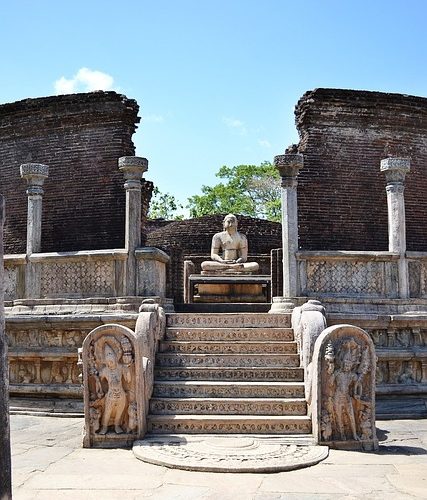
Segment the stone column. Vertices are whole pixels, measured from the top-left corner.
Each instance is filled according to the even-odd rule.
[[[124,173],[125,182],[124,187],[126,191],[125,241],[125,247],[128,253],[125,281],[125,291],[126,295],[133,296],[137,294],[136,286],[137,282],[136,277],[137,273],[135,251],[141,244],[141,180],[144,173],[148,168],[148,162],[145,158],[130,156],[125,156],[118,159],[119,170]]]
[[[408,264],[405,257],[406,249],[406,232],[405,213],[404,190],[404,183],[406,174],[410,169],[410,158],[388,158],[381,160],[380,170],[385,173],[387,185],[386,187],[388,210],[388,226],[389,248],[389,252],[396,252],[400,254],[399,265],[399,298],[409,298]]]
[[[11,483],[11,461],[10,438],[9,409],[9,384],[8,363],[4,316],[4,291],[2,285],[0,288],[0,465],[0,498],[7,500],[12,498]],[[3,253],[3,233],[4,211],[4,198],[0,194],[0,282],[3,286],[4,280]]]
[[[27,255],[41,251],[41,231],[42,209],[42,197],[44,193],[43,188],[44,181],[48,176],[49,170],[48,166],[37,163],[28,163],[20,165],[20,173],[22,178],[26,179],[28,186],[27,190],[28,200],[27,231],[27,244],[26,249]]]
[[[283,258],[283,297],[273,297],[273,302],[270,312],[274,313],[287,312],[291,311],[295,305],[292,299],[298,295],[298,270],[297,266],[296,253],[298,249],[298,223],[297,200],[297,177],[301,168],[303,167],[303,154],[285,154],[276,156],[274,159],[275,166],[279,171],[281,178],[282,236]]]

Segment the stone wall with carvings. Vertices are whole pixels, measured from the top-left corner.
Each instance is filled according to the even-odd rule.
[[[107,314],[102,317],[94,315],[83,315],[72,317],[60,316],[49,320],[36,317],[6,318],[6,332],[8,344],[10,387],[10,396],[27,397],[32,397],[42,394],[46,397],[68,398],[76,401],[75,407],[76,411],[82,411],[81,400],[83,396],[79,369],[77,363],[77,351],[82,345],[83,340],[92,329],[110,320]],[[122,314],[115,316],[115,321],[125,326],[134,327],[137,314]]]
[[[380,159],[394,156],[411,158],[411,172],[407,175],[405,190],[407,235],[408,250],[425,251],[427,247],[427,199],[424,194],[427,189],[427,99],[413,96],[362,91],[319,88],[305,93],[296,105],[296,123],[300,137],[298,152],[304,154],[304,166],[298,178],[298,195],[300,248],[307,250],[387,250],[387,206],[384,175],[380,171]]]
[[[84,94],[77,94],[31,99],[0,105],[0,183],[9,209],[5,227],[5,253],[16,253],[25,251],[27,208],[26,186],[19,174],[20,163],[37,162],[49,165],[49,176],[44,185],[42,229],[42,251],[62,251],[116,248],[124,246],[125,193],[123,187],[123,175],[118,171],[117,158],[135,154],[132,138],[139,120],[137,102],[114,92],[93,92]],[[147,213],[152,187],[152,182],[144,182],[142,191],[143,213]]]

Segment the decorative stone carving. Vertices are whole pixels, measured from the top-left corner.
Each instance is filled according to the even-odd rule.
[[[41,264],[41,297],[47,297],[66,296],[85,297],[93,295],[100,296],[114,296],[115,269],[114,265],[114,261],[105,261],[85,262],[52,262]]]
[[[136,439],[141,439],[146,431],[146,417],[153,384],[154,359],[159,341],[164,335],[166,321],[163,309],[152,300],[143,301],[137,321],[135,332],[126,327],[114,324],[109,324],[98,327],[91,331],[84,341],[81,356],[83,375],[85,418],[85,427],[83,443],[84,447],[106,447],[129,446]]]
[[[383,262],[334,261],[324,260],[326,261],[307,261],[307,276],[306,293],[329,293],[338,294],[381,297],[384,293],[384,289]]]
[[[319,301],[315,300],[310,300],[302,306],[294,309],[292,315],[292,326],[294,331],[295,339],[299,345],[299,350],[301,358],[301,364],[304,368],[305,395],[308,403],[311,404],[312,370],[312,359],[315,342],[321,333],[326,327],[325,309]]]
[[[248,244],[246,236],[237,231],[238,222],[235,214],[229,214],[225,216],[223,223],[224,230],[214,235],[212,239],[211,254],[212,261],[206,261],[201,264],[202,270],[202,274],[232,274],[253,273],[259,271],[259,265],[253,262],[251,263],[247,262],[248,250]],[[219,254],[223,252],[222,256]]]
[[[312,398],[313,432],[318,441],[336,448],[373,450],[378,448],[375,425],[375,379],[376,359],[374,345],[368,334],[360,328],[349,325],[339,325],[330,327],[323,331],[316,341],[313,356],[313,394]]]
[[[135,335],[131,330],[123,326],[110,324],[97,327],[84,339],[82,352],[85,410],[85,424],[84,447],[99,446],[129,445],[136,436],[137,427],[135,423],[136,389]]]
[[[5,267],[4,272],[4,300],[14,300],[17,296],[17,289],[18,271],[18,267]]]
[[[189,470],[221,472],[276,472],[295,469],[316,464],[327,457],[328,451],[327,447],[288,444],[281,441],[279,435],[272,439],[268,438],[237,437],[199,436],[186,435],[185,437],[169,436],[163,437],[159,436],[147,438],[134,444],[133,451],[136,457],[142,461],[174,468]]]

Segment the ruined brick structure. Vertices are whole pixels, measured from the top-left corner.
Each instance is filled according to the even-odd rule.
[[[298,151],[304,155],[304,166],[299,175],[298,195],[300,248],[307,250],[387,250],[387,206],[384,175],[380,171],[380,160],[390,156],[411,157],[411,172],[407,177],[405,191],[408,250],[425,251],[427,244],[427,198],[424,194],[427,190],[427,99],[420,97],[374,92],[332,89],[316,89],[303,95],[296,107],[296,122],[300,136]]]
[[[5,253],[25,253],[27,210],[26,183],[20,178],[19,167],[21,163],[34,162],[43,163],[49,166],[49,176],[44,185],[42,229],[42,251],[66,251],[100,249],[124,247],[124,235],[125,193],[123,188],[124,178],[117,165],[117,159],[122,156],[135,154],[132,136],[139,121],[138,113],[139,107],[135,101],[113,92],[95,92],[25,100],[0,106],[0,183],[8,208],[5,230]],[[144,182],[142,192],[144,215],[147,211],[153,185],[149,182]]]
[[[150,232],[150,221],[147,226],[148,234],[146,240],[147,246],[154,246],[162,249],[172,258],[168,265],[167,296],[173,298],[177,302],[183,302],[183,263],[186,258],[191,258],[197,266],[209,256],[212,237],[215,233],[221,231],[224,215],[212,215],[188,220],[171,222],[167,225],[153,221],[154,230]],[[239,224],[239,231],[248,236],[249,246],[249,256],[255,256],[261,266],[260,273],[265,274],[270,274],[270,250],[281,247],[281,224],[273,222],[244,216],[238,216]]]

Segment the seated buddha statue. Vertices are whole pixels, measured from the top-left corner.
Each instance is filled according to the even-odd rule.
[[[206,261],[201,263],[202,274],[247,274],[256,273],[259,269],[259,265],[255,262],[247,262],[248,250],[248,245],[246,236],[237,231],[238,222],[236,216],[232,214],[225,215],[223,223],[223,231],[215,234],[212,239],[211,252],[211,261]]]

